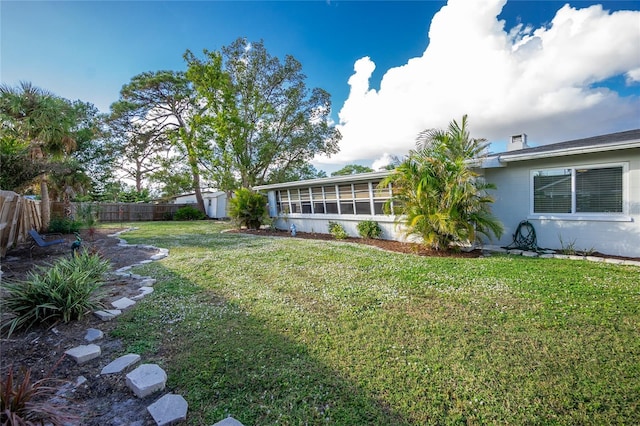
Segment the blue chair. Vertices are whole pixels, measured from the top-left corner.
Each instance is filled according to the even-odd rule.
[[[36,244],[40,247],[46,247],[67,242],[63,239],[58,239],[49,241],[45,241],[43,237],[34,229],[28,231],[29,235],[32,237]]]

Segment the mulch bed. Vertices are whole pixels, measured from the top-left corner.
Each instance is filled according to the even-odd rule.
[[[80,419],[72,424],[96,426],[100,425],[121,424],[156,425],[145,409],[152,402],[157,395],[140,400],[126,386],[124,375],[100,376],[101,367],[122,353],[124,349],[121,340],[108,337],[116,325],[115,321],[103,322],[90,313],[81,319],[65,324],[61,323],[35,327],[27,331],[17,331],[8,338],[4,334],[0,340],[0,377],[4,380],[10,367],[21,377],[24,369],[30,369],[33,381],[47,377],[54,381],[46,383],[57,388],[65,383],[74,383],[80,375],[87,379],[86,383],[74,389],[72,398],[66,404]],[[71,243],[76,240],[74,235],[62,235],[67,242],[44,248],[36,247],[30,250],[30,243],[9,250],[1,262],[2,280],[23,280],[36,265],[47,265],[62,257],[71,255]],[[158,251],[131,247],[120,247],[118,239],[107,235],[118,231],[118,229],[100,229],[90,235],[86,232],[81,233],[83,241],[82,246],[92,252],[98,253],[104,258],[110,260],[113,270],[140,262],[153,256]],[[97,342],[102,352],[101,357],[80,366],[63,353],[71,347],[88,344],[84,339],[87,328],[97,328],[104,332],[105,338]],[[106,304],[124,296],[130,297],[139,294],[139,283],[135,280],[118,276],[110,276],[103,285],[104,294],[102,301]],[[47,239],[59,239],[60,234]]]
[[[420,244],[414,243],[380,239],[370,239],[350,237],[341,240],[337,240],[331,234],[315,233],[297,232],[295,238],[289,231],[281,230],[262,229],[258,230],[241,229],[229,231],[230,232],[264,236],[270,236],[288,238],[308,239],[334,241],[362,244],[374,246],[387,251],[419,255],[419,256],[436,257],[475,258],[482,256],[481,250],[463,251],[438,251],[427,248]]]

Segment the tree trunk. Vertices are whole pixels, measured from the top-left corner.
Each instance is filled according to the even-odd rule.
[[[136,189],[137,192],[140,193],[142,189],[142,174],[143,174],[141,170],[142,169],[142,165],[140,161],[136,159],[136,169],[135,173]]]
[[[191,170],[193,178],[193,187],[196,198],[197,206],[202,213],[206,214],[205,208],[200,185],[200,178],[199,171],[196,159],[190,157],[189,160]]]
[[[40,206],[41,210],[41,214],[42,226],[43,230],[48,230],[49,225],[51,217],[50,204],[50,200],[48,188],[47,177],[46,175],[42,175],[40,179],[41,200],[41,204]]]

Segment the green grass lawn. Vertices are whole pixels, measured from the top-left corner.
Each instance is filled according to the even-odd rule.
[[[171,249],[169,258],[135,270],[157,278],[156,291],[119,319],[116,334],[123,339],[127,350],[140,352],[146,360],[158,362],[169,372],[168,388],[183,395],[189,403],[188,423],[196,425],[212,424],[230,415],[247,425],[288,424],[390,425],[417,424],[640,424],[640,268],[589,262],[500,256],[477,259],[430,258],[384,252],[367,246],[335,242],[255,237],[220,233],[225,225],[209,222],[139,223],[140,229],[121,236],[131,243],[147,243]]]

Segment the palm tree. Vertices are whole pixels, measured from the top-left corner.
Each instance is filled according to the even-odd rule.
[[[3,126],[17,138],[23,141],[28,147],[29,154],[32,160],[40,162],[53,162],[73,151],[76,147],[73,131],[77,118],[74,109],[69,102],[33,85],[28,82],[22,82],[16,87],[5,85],[0,85],[0,112],[2,116]],[[48,186],[48,173],[42,173],[38,178],[40,184],[41,198],[41,211],[43,227],[47,228],[50,221],[50,204]]]
[[[398,207],[399,219],[405,226],[406,235],[416,235],[422,238],[423,244],[437,250],[448,249],[453,245],[475,243],[480,236],[491,238],[492,234],[500,237],[503,229],[501,223],[492,216],[489,205],[494,201],[487,191],[496,187],[486,182],[469,167],[469,160],[481,156],[487,146],[485,139],[471,139],[467,127],[467,116],[464,115],[460,126],[454,119],[446,131],[433,129],[421,132],[418,137],[416,150],[411,150],[408,157],[379,185],[385,186],[391,183],[394,190],[393,204]]]

